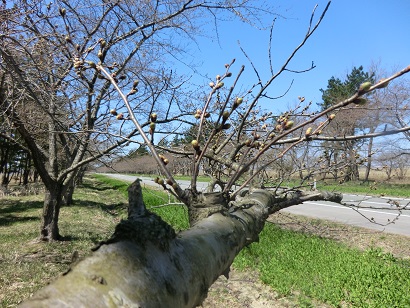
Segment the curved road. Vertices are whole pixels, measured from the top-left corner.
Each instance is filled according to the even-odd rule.
[[[365,196],[344,194],[343,202],[355,205],[354,209],[339,204],[321,201],[307,202],[282,210],[284,212],[333,221],[365,228],[392,233],[410,236],[410,199],[386,197],[381,198]],[[133,182],[138,176],[134,176],[117,174],[103,174],[107,176],[125,181]],[[138,177],[147,185],[155,185],[153,178],[145,177]],[[190,181],[180,180],[178,182],[182,188],[186,188],[190,186]],[[198,189],[204,191],[207,186],[207,182],[197,182]],[[395,220],[399,213],[396,208],[396,204],[402,206],[407,206],[406,209],[402,210],[397,220]],[[376,223],[369,220],[373,219]],[[393,221],[395,223],[388,223]]]

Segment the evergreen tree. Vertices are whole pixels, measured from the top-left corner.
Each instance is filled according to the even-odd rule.
[[[354,94],[362,83],[368,81],[374,83],[375,79],[374,73],[365,72],[362,66],[357,67],[353,67],[351,73],[346,75],[346,79],[343,81],[340,79],[333,76],[328,80],[328,84],[326,89],[319,89],[322,93],[322,98],[323,102],[319,104],[323,110],[331,106],[338,101],[346,99]]]
[[[363,66],[353,67],[352,71],[347,75],[344,81],[333,76],[328,81],[327,89],[321,89],[323,102],[318,104],[323,111],[336,103],[349,98],[357,92],[361,84],[368,81],[374,83],[375,79],[375,74],[364,71]],[[347,141],[329,143],[323,142],[324,151],[324,155],[328,162],[328,165],[341,166],[345,166],[342,174],[336,166],[333,171],[333,175],[335,179],[342,175],[344,181],[359,180],[359,174],[358,166],[356,162],[356,157],[360,143],[359,141],[345,140]],[[354,111],[344,111],[342,110],[338,112],[338,117],[332,124],[339,134],[350,135],[354,135],[357,129],[363,125],[363,123]]]

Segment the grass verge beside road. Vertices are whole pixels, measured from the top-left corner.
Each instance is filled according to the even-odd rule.
[[[330,191],[335,191],[344,193],[357,194],[371,195],[376,196],[392,196],[397,197],[410,198],[410,184],[394,184],[383,182],[385,183],[380,183],[372,181],[368,182],[358,182],[349,182],[340,184],[336,184],[329,182],[322,182],[318,183],[318,189]]]
[[[410,307],[410,261],[401,259],[392,247],[400,246],[400,256],[409,255],[410,238],[401,237],[399,242],[397,235],[384,234],[377,237],[377,246],[358,247],[354,236],[345,236],[347,243],[342,243],[313,234],[293,231],[278,227],[281,221],[275,221],[276,225],[267,224],[261,235],[261,242],[243,250],[233,264],[237,269],[260,272],[261,279],[272,287],[283,296],[295,299],[295,307],[313,307],[318,300],[333,306],[348,307]],[[0,199],[0,307],[12,307],[68,269],[73,252],[77,251],[81,257],[86,256],[94,244],[110,236],[119,220],[126,216],[126,191],[129,184],[99,176],[95,178],[88,178],[83,186],[77,189],[74,196],[74,205],[61,209],[60,230],[66,241],[47,244],[33,241],[38,235],[42,203],[42,196]],[[176,202],[163,192],[144,187],[143,191],[145,203],[180,231],[188,227],[186,210],[178,204],[170,206],[160,205]],[[372,231],[363,230],[361,236],[364,242],[371,242],[365,238]],[[306,219],[304,225],[318,225],[319,221]],[[336,229],[335,225],[329,225],[327,229]],[[390,244],[380,246],[381,242]]]

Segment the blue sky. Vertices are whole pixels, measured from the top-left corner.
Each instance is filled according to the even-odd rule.
[[[320,88],[326,88],[327,80],[332,76],[343,78],[353,66],[369,67],[372,62],[380,62],[380,66],[388,70],[396,67],[400,69],[410,64],[410,0],[392,0],[388,1],[374,0],[334,0],[320,26],[296,57],[289,67],[296,70],[308,68],[313,60],[316,66],[315,70],[302,74],[285,73],[274,85],[269,93],[273,96],[281,95],[288,88],[290,81],[294,79],[293,87],[285,97],[263,107],[275,110],[283,110],[288,105],[297,101],[297,96],[304,96],[315,103],[322,101]],[[243,56],[238,46],[238,39],[266,81],[269,76],[268,63],[268,49],[269,31],[262,31],[238,22],[224,22],[219,29],[219,42],[201,38],[195,51],[196,60],[203,64],[197,70],[212,77],[225,71],[223,65],[233,58],[237,59],[235,69],[239,68],[241,64],[245,65],[247,73],[242,81],[245,84],[253,84],[255,80],[250,64]],[[318,4],[316,21],[329,1],[319,0],[285,0],[274,2],[278,14],[285,16],[277,19],[273,36],[273,49],[274,67],[278,68],[305,35],[312,10]]]

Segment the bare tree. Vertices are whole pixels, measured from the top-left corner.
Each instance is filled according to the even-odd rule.
[[[79,306],[89,303],[101,307],[114,306],[171,307],[193,307],[200,304],[206,296],[209,287],[221,273],[228,276],[230,266],[234,258],[243,247],[257,240],[268,215],[282,209],[309,200],[329,200],[340,203],[342,198],[339,194],[288,188],[277,185],[272,189],[259,189],[266,177],[262,181],[257,180],[273,163],[278,162],[297,146],[317,140],[338,142],[345,140],[356,140],[408,131],[410,127],[387,131],[377,131],[370,135],[338,135],[328,136],[323,133],[337,116],[337,111],[346,108],[354,108],[363,102],[362,95],[375,91],[390,81],[410,72],[410,66],[376,84],[363,83],[353,95],[317,113],[311,113],[303,103],[283,114],[275,117],[260,111],[258,105],[262,99],[270,99],[268,88],[278,76],[288,69],[289,62],[320,24],[330,3],[315,23],[313,12],[306,36],[277,72],[272,71],[271,77],[263,83],[255,67],[257,83],[247,91],[236,93],[236,86],[245,67],[240,67],[237,73],[233,73],[234,61],[225,65],[225,71],[209,84],[210,90],[205,101],[188,116],[186,123],[198,126],[196,138],[191,141],[189,148],[169,149],[170,153],[190,157],[192,172],[191,188],[182,189],[174,178],[169,166],[169,158],[158,150],[154,141],[162,124],[160,120],[163,115],[154,108],[149,116],[150,120],[148,133],[135,115],[129,97],[104,63],[97,64],[92,68],[111,82],[127,107],[129,120],[133,123],[156,161],[163,175],[155,181],[187,206],[191,228],[178,234],[158,217],[147,211],[143,202],[141,188],[138,180],[130,186],[128,219],[117,225],[114,235],[94,248],[95,253],[71,269],[69,273],[44,289],[21,307],[45,307],[58,305]],[[204,161],[212,168],[211,192],[205,193],[198,190],[196,182]],[[299,122],[294,119],[303,116],[307,119]]]
[[[173,113],[174,107],[183,114],[184,105],[178,100],[173,100],[182,82],[163,61],[172,57],[182,58],[185,50],[179,44],[178,36],[191,38],[199,30],[200,21],[207,17],[217,21],[219,13],[238,17],[245,21],[256,20],[259,13],[268,13],[245,0],[223,1],[201,1],[183,0],[161,1],[70,1],[60,0],[50,3],[46,1],[13,1],[12,9],[2,5],[0,42],[1,72],[1,112],[7,119],[8,126],[0,131],[5,137],[10,128],[16,129],[30,152],[36,169],[46,188],[40,238],[46,241],[60,239],[58,224],[59,210],[65,200],[70,200],[78,170],[116,148],[129,142],[129,138],[141,133],[126,126],[128,115],[110,80],[94,69],[98,63],[110,71],[110,76],[124,88],[129,88],[128,99],[132,107],[129,111],[141,121],[141,127],[149,127],[149,113],[158,108],[168,110],[159,121],[163,123],[179,120]],[[169,102],[168,106],[160,106],[161,101]]]

